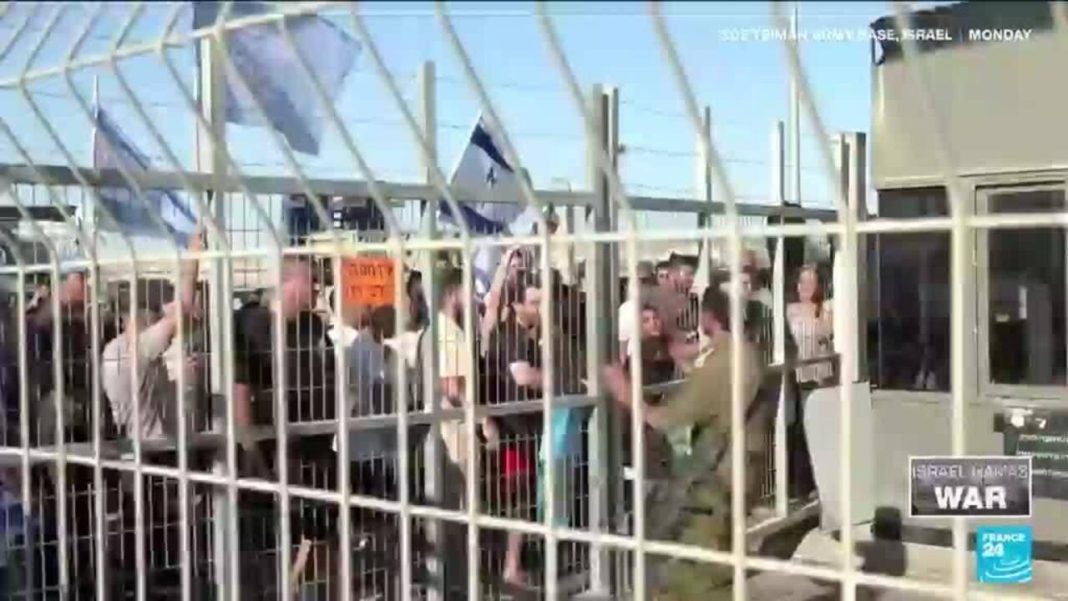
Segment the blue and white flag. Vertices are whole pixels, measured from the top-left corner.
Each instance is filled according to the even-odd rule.
[[[151,213],[158,213],[164,224],[178,244],[184,245],[196,228],[197,218],[188,205],[173,191],[159,190],[143,190],[144,198],[137,198],[131,189],[122,192],[112,189],[100,189],[99,194],[102,202],[116,221],[115,225],[125,234],[159,237],[159,226]],[[136,179],[138,174],[151,170],[151,163],[148,157],[138,149],[104,110],[97,105],[95,109],[95,121],[93,133],[93,163],[95,169],[124,169]]]
[[[506,161],[484,120],[480,117],[453,174],[451,184],[463,215],[471,232],[484,235],[514,234],[518,235],[529,234],[537,220],[535,210],[524,205],[518,174]],[[503,254],[502,247],[484,247],[477,250],[472,260],[472,267],[476,280],[477,294],[484,295],[489,289],[495,272]],[[441,201],[440,210],[443,222],[459,223],[448,204]]]
[[[252,126],[262,126],[253,98],[258,99],[271,126],[283,135],[293,149],[311,155],[318,155],[324,127],[320,101],[301,59],[311,69],[331,100],[336,99],[360,51],[360,44],[331,22],[317,15],[299,15],[285,18],[283,22],[249,26],[230,31],[226,37],[226,48],[233,66],[244,81],[227,68],[228,93],[226,103],[226,120],[230,123]],[[212,26],[216,20],[221,2],[194,2],[193,27],[198,29]],[[269,4],[258,2],[233,2],[228,17],[233,18],[268,13],[272,10]],[[280,29],[283,25],[288,28],[300,57],[295,56]]]

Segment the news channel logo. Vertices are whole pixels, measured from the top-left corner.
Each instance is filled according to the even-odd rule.
[[[976,532],[977,578],[980,583],[999,584],[1012,584],[1029,583],[1032,579],[1033,570],[1032,545],[1032,527],[1027,525],[999,525],[978,527]]]

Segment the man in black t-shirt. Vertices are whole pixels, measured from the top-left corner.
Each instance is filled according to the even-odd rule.
[[[509,306],[508,318],[492,332],[487,342],[485,388],[482,397],[483,402],[493,404],[539,400],[542,395],[542,351],[540,329],[542,294],[540,283],[532,274],[522,273],[505,288],[503,301]],[[498,484],[508,517],[536,521],[537,480],[536,475],[537,440],[543,421],[542,412],[528,412],[509,415],[500,419],[501,441],[498,451],[500,480]],[[503,578],[508,584],[525,585],[525,575],[520,564],[522,534],[509,532]]]
[[[314,297],[311,267],[306,262],[290,260],[283,263],[282,286],[277,295],[277,310],[282,312],[284,348],[277,351],[284,354],[285,364],[284,396],[289,421],[334,420],[335,409],[332,347],[326,335],[326,325],[311,311]],[[249,426],[274,424],[275,393],[278,379],[275,373],[274,316],[271,308],[260,304],[251,304],[241,308],[234,314],[234,344],[235,420],[240,436],[245,434]]]
[[[284,395],[288,421],[292,422],[329,420],[335,417],[334,381],[332,380],[334,364],[332,345],[326,336],[326,326],[318,315],[309,310],[302,310],[289,317],[283,317],[285,370]],[[275,397],[276,387],[274,345],[274,317],[270,308],[260,305],[245,306],[234,315],[234,328],[235,388],[244,390],[234,395],[239,407],[244,402],[248,403],[248,409],[238,409],[236,416],[247,410],[247,415],[237,419],[240,425],[269,425],[274,423]]]
[[[277,419],[286,419],[290,422],[329,420],[336,419],[334,352],[321,319],[311,311],[314,299],[311,265],[303,261],[287,259],[282,265],[282,283],[270,307],[259,304],[248,304],[234,313],[234,420],[243,453],[240,469],[250,476],[272,478],[277,471],[275,441],[255,442],[249,437],[249,426],[274,425]],[[291,484],[336,488],[336,460],[331,447],[332,435],[291,437],[286,450]],[[336,507],[293,498],[289,517],[294,544],[302,539],[322,541],[333,538],[336,528]],[[273,494],[242,491],[243,544],[274,544],[275,536],[271,533],[278,521]],[[263,583],[264,590],[289,584],[274,582],[276,567],[273,561],[257,562],[256,557],[267,557],[258,551],[275,550],[257,548],[246,554],[249,559],[242,567],[244,580]],[[275,310],[281,311],[283,348],[275,349]],[[276,415],[276,389],[282,385],[286,415]],[[285,361],[284,382],[276,372],[276,353],[282,353]],[[301,481],[310,473],[313,481]]]

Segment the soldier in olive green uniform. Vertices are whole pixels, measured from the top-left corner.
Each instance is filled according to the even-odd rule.
[[[762,381],[762,365],[756,350],[747,340],[738,350],[733,348],[729,315],[729,301],[721,291],[709,288],[702,297],[701,324],[710,341],[695,360],[694,370],[680,392],[660,405],[645,405],[644,416],[648,425],[666,434],[688,429],[693,442],[689,451],[674,455],[668,480],[648,486],[646,506],[656,507],[656,511],[648,512],[647,536],[652,539],[671,541],[725,551],[731,550],[731,484],[729,442],[731,423],[731,389],[732,359],[742,360],[743,402],[746,406],[747,500],[754,499],[755,466],[763,465],[765,436],[769,428],[768,409],[753,402]],[[658,559],[650,575],[650,586],[656,600],[731,599],[733,570],[729,565]],[[621,369],[611,366],[606,373],[607,389],[622,406],[631,407],[630,383]]]

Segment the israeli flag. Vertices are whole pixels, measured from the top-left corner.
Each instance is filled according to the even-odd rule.
[[[129,235],[142,235],[150,237],[159,237],[159,228],[151,213],[157,212],[177,243],[184,246],[197,225],[197,218],[188,205],[172,191],[160,190],[144,190],[144,199],[137,198],[132,190],[122,192],[112,189],[100,189],[99,194],[101,202],[109,211],[120,231]],[[93,164],[95,169],[118,169],[122,167],[136,179],[138,174],[151,170],[151,163],[148,157],[138,149],[122,131],[106,111],[96,105],[93,135]]]
[[[504,158],[484,119],[481,115],[451,177],[451,184],[463,215],[472,233],[483,235],[513,234],[518,235],[530,234],[537,221],[536,211],[524,205],[519,180],[519,176]],[[498,265],[503,255],[503,247],[483,247],[476,251],[472,260],[472,267],[476,281],[476,293],[481,296],[487,293]],[[455,224],[459,223],[448,204],[440,201],[441,222]]]
[[[227,82],[226,121],[232,123],[249,126],[262,126],[253,98],[259,99],[269,124],[283,135],[294,150],[311,155],[318,155],[324,127],[319,98],[301,62],[307,63],[331,100],[336,100],[360,50],[358,42],[329,21],[316,15],[299,15],[286,18],[283,22],[250,26],[230,31],[226,37],[226,48],[234,68],[244,79],[237,77],[227,63]],[[193,26],[197,29],[211,27],[215,23],[221,2],[194,2]],[[264,14],[272,10],[269,4],[258,2],[233,2],[229,14],[230,18]],[[280,29],[283,25],[288,28],[300,57],[295,56]]]

